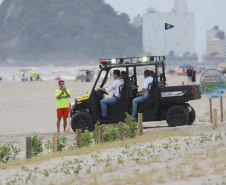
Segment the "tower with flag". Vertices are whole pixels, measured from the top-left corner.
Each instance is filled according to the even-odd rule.
[[[183,56],[183,54],[188,53],[194,54],[195,50],[195,16],[193,12],[187,12],[187,5],[186,0],[175,0],[175,6],[171,12],[164,12],[156,11],[156,9],[152,7],[148,9],[147,13],[144,14],[143,19],[143,49],[145,53],[150,53],[154,55],[168,55],[172,50],[175,56]],[[165,50],[165,46],[167,47]]]

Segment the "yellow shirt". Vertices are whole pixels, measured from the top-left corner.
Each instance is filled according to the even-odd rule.
[[[65,92],[64,92],[59,100],[58,98],[57,101],[57,109],[60,108],[69,108],[70,107],[69,104],[68,98]],[[56,97],[61,94],[62,90],[59,89],[55,91],[55,97]],[[69,89],[66,89],[67,93],[70,94],[70,93]]]

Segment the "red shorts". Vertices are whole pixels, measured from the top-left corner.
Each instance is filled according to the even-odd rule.
[[[60,108],[58,109],[57,110],[57,117],[58,119],[62,118],[62,115],[64,118],[68,118],[69,116],[69,109],[71,108]]]

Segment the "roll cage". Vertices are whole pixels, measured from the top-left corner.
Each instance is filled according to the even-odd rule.
[[[137,84],[137,67],[142,67],[154,65],[155,67],[155,75],[153,81],[153,83],[158,84],[161,86],[165,86],[166,85],[165,68],[165,56],[149,56],[145,57],[132,57],[124,58],[104,59],[99,59],[100,63],[99,68],[100,68],[100,72],[96,80],[92,89],[92,92],[94,92],[98,82],[100,78],[103,71],[107,71],[102,82],[100,86],[100,88],[104,87],[108,79],[108,75],[111,69],[116,68],[125,68],[126,70],[126,79],[129,79],[129,68],[133,68],[134,80],[136,86]],[[161,68],[161,72],[160,74],[158,68]],[[161,85],[158,83],[161,82]]]

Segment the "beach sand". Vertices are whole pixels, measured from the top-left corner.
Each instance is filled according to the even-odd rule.
[[[32,82],[1,83],[0,84],[0,103],[1,107],[0,112],[0,123],[1,127],[0,132],[1,135],[17,134],[30,133],[50,133],[56,131],[56,104],[55,91],[58,87],[57,81],[34,81]],[[76,81],[78,82],[68,81],[65,82],[66,87],[70,90],[71,94],[71,98],[68,100],[73,102],[76,97],[85,93],[90,92],[94,84],[94,80],[91,82],[84,82]],[[199,121],[201,119],[204,121],[208,121],[209,103],[209,99],[202,95],[202,99],[194,101],[188,101],[193,106],[197,113],[196,121]],[[181,85],[183,80],[187,84],[187,80],[186,76],[175,76],[167,75],[167,82],[169,86],[177,85]],[[213,108],[219,108],[219,99],[217,100],[213,100]],[[140,83],[139,87],[141,90],[143,78],[141,75],[138,82]],[[113,82],[111,78],[106,85],[108,86]],[[224,97],[224,105],[226,105],[226,100]],[[61,131],[63,131],[62,124],[61,126]]]
[[[32,82],[24,82],[0,83],[0,103],[1,107],[0,112],[0,142],[3,144],[7,142],[11,143],[22,150],[18,157],[25,158],[25,140],[27,136],[32,136],[37,133],[42,139],[44,143],[51,139],[51,133],[56,132],[56,105],[55,90],[58,89],[58,81],[34,81]],[[145,134],[160,131],[166,132],[167,130],[174,131],[181,130],[179,131],[191,132],[191,134],[205,133],[210,135],[212,132],[212,126],[209,121],[209,100],[203,94],[201,100],[189,101],[190,105],[195,109],[197,116],[194,125],[181,127],[164,127],[167,126],[166,121],[156,122],[148,122],[143,125],[151,128],[144,130]],[[91,91],[94,83],[94,79],[92,82],[81,82],[65,81],[65,85],[71,91],[71,97],[69,101],[74,101],[75,97]],[[181,85],[183,81],[187,84],[187,76],[175,76],[167,75],[167,84],[170,86]],[[66,133],[62,133],[63,128],[61,122],[61,133],[65,135],[68,138],[69,142],[73,142],[75,135],[73,131]],[[218,108],[218,116],[220,119],[220,100],[213,100],[213,108]],[[138,80],[140,89],[142,88],[143,78],[141,75]],[[217,129],[217,131],[225,131],[225,126],[221,124],[221,128]],[[226,105],[226,95],[225,93],[223,101],[224,108]],[[111,78],[105,86],[109,86],[113,81]],[[224,111],[224,115],[226,118],[226,111]],[[201,76],[197,76],[198,81]]]

